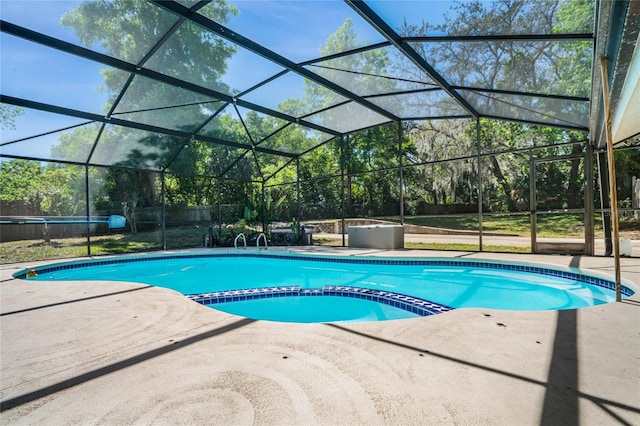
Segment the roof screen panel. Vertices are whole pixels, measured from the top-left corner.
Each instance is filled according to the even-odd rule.
[[[74,1],[11,1],[2,0],[2,19],[48,35],[56,37],[73,44],[84,46],[101,53],[136,64],[141,61],[150,48],[156,44],[179,18],[147,2],[133,1],[80,2]],[[119,37],[103,37],[104,34],[115,34]]]
[[[62,24],[73,27],[88,48],[98,43],[98,39],[107,54],[134,64],[140,64],[149,51],[153,48],[178,20],[176,16],[148,2],[130,1],[112,1],[108,2],[83,2],[77,9],[79,13],[73,13],[62,20]],[[115,34],[119,36],[104,37],[103,34]],[[82,16],[77,16],[80,12]]]
[[[326,177],[331,177],[340,176],[341,165],[340,164],[342,138],[335,138],[310,152],[306,155],[300,157],[300,179],[303,181],[309,179],[316,179]]]
[[[305,127],[292,123],[271,136],[262,142],[259,146],[287,153],[300,154],[333,138],[334,136],[329,134]]]
[[[589,96],[591,83],[592,41],[521,41],[512,40],[508,41],[449,42],[410,43],[425,59],[429,58],[435,70],[447,80],[451,85],[456,86],[571,96]]]
[[[296,62],[302,62],[329,54],[342,52],[353,48],[354,44],[335,44],[327,43],[328,39],[347,22],[355,38],[354,42],[360,46],[384,41],[383,37],[371,27],[356,13],[344,3],[333,1],[261,1],[242,0],[226,2],[237,10],[237,14],[229,17],[228,22],[220,22],[220,2],[213,2],[199,10],[199,13],[217,22],[222,23],[232,30],[278,54]]]
[[[265,186],[266,191],[272,190],[273,199],[277,200],[281,197],[279,189],[285,188],[289,185],[296,185],[297,168],[296,161],[287,158],[288,162],[285,166],[282,166],[273,173],[269,168],[263,169],[268,183],[273,183],[270,178],[275,178],[275,184],[272,186]],[[298,216],[294,213],[295,205],[297,202],[296,197],[289,197],[284,198],[280,208],[280,220],[285,220]]]
[[[111,104],[109,90],[104,87],[107,85],[115,90],[120,90],[128,77],[128,73],[33,43],[2,33],[0,37],[2,52],[0,59],[0,72],[2,76],[0,84],[2,94],[62,107],[100,114],[104,114]]]
[[[569,1],[539,0],[524,2],[507,2],[496,0],[473,1],[467,0],[405,1],[368,0],[367,5],[391,26],[397,32],[402,36],[408,37],[413,36],[502,35],[591,33],[594,29],[593,1],[587,1],[589,7],[580,14],[575,14]]]
[[[282,71],[282,68],[263,58],[229,42],[210,31],[186,20],[160,47],[146,63],[145,67],[188,82],[232,96],[245,90],[276,73]]]
[[[405,131],[405,137],[413,142],[415,149],[404,153],[402,158],[403,164],[412,165],[438,161],[477,154],[477,147],[475,137],[476,120],[468,119],[444,119],[438,120],[412,121],[411,126]],[[420,174],[422,169],[413,169]]]
[[[403,55],[399,55],[393,47],[383,47],[376,49],[314,63],[307,66],[310,70],[360,96],[365,96],[377,94],[393,93],[403,91],[427,89],[437,87],[434,81],[423,71]]]
[[[383,116],[354,102],[349,102],[305,117],[305,120],[324,127],[332,129],[341,133],[348,133],[357,130],[389,122],[389,118]]]
[[[138,75],[132,81],[119,102],[112,116],[116,118],[172,129],[190,132],[197,129],[216,111],[223,105],[222,101],[174,86],[166,84]]]
[[[2,18],[4,20],[41,33],[49,35],[70,43],[81,45],[81,43],[73,28],[61,24],[62,17],[72,12],[79,4],[79,2],[64,0],[59,1],[51,0],[30,1],[18,0],[2,0],[1,6]],[[96,45],[92,48],[102,53],[106,53],[104,49],[101,45]]]
[[[255,151],[253,153],[260,168],[261,174],[264,179],[267,179],[283,167],[292,161],[292,159],[287,157]]]
[[[213,117],[209,119],[206,124],[198,134],[201,135],[239,143],[246,144],[249,149],[252,145],[252,141],[238,113],[232,104],[228,104],[225,108]]]
[[[0,144],[11,142],[50,133],[55,133],[66,128],[82,125],[87,122],[87,120],[60,114],[51,113],[27,108],[19,108],[6,104],[0,104],[4,108],[9,108],[15,112],[15,118],[14,127],[9,126],[5,128],[3,127],[0,133]]]
[[[551,125],[588,128],[589,116],[589,102],[563,99],[531,96],[519,96],[494,93],[483,93],[479,91],[465,91],[459,93],[478,111],[484,115]]]
[[[254,144],[258,144],[270,136],[278,132],[285,127],[291,122],[242,107],[237,107],[243,122]]]
[[[216,176],[220,176],[232,179],[244,181],[251,181],[257,170],[255,160],[250,151],[226,146],[214,145],[212,149],[212,156],[214,160],[212,169],[216,171]]]
[[[187,142],[184,138],[165,135],[121,126],[107,125],[89,161],[92,165],[114,166],[162,171],[168,165],[170,161]]]
[[[16,118],[16,129],[4,129],[0,132],[2,139],[0,146],[0,155],[8,155],[32,158],[42,160],[57,160],[84,163],[87,159],[95,141],[101,124],[66,116],[28,109],[23,109],[23,114]],[[25,125],[24,127],[21,123],[32,123],[33,126]]]
[[[227,179],[249,182],[253,181],[255,177],[259,175],[258,168],[255,157],[252,151],[244,151],[244,152],[235,158],[235,160],[227,163],[220,177]]]
[[[318,110],[324,108],[346,101],[347,99],[340,95],[330,90],[292,72],[288,72],[272,81],[242,96],[243,100],[270,108],[284,113],[294,117],[299,118]]]
[[[452,117],[468,115],[467,111],[462,108],[457,102],[442,90],[433,90],[429,91],[414,92],[384,96],[367,97],[368,101],[381,107],[399,117],[404,119],[437,117],[443,117],[447,116]]]
[[[246,155],[247,150],[223,145],[216,144],[194,139],[185,144],[166,170],[171,173],[186,175],[199,175],[217,177],[223,173],[236,162]]]

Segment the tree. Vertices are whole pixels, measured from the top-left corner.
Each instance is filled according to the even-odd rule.
[[[434,120],[430,121],[408,123],[405,133],[414,146],[413,151],[405,155],[407,163],[414,167],[406,167],[405,180],[408,191],[407,201],[410,205],[409,212],[420,212],[424,209],[418,206],[424,204],[445,205],[449,203],[470,203],[474,196],[474,190],[477,179],[477,169],[475,161],[461,161],[441,162],[444,160],[474,155],[476,151],[475,142],[475,123],[468,120]]]
[[[553,59],[556,76],[554,81],[557,85],[557,90],[564,94],[572,96],[586,96],[590,93],[591,75],[591,68],[593,45],[589,42],[567,42],[559,45]],[[588,32],[592,31],[594,16],[594,2],[590,0],[568,0],[559,4],[556,15],[557,19],[554,25],[554,33]]]
[[[340,216],[340,211],[342,195],[342,188],[340,178],[340,139],[335,140],[321,146],[308,153],[300,159],[300,167],[302,219],[334,218]]]
[[[530,40],[484,40],[476,42],[451,41],[435,43],[413,43],[414,48],[434,66],[437,72],[455,86],[571,96],[585,96],[590,90],[591,42],[576,41],[566,42]],[[454,4],[441,24],[431,25],[426,22],[411,24],[405,22],[400,32],[405,35],[444,34],[450,36],[570,33],[591,32],[593,17],[593,3],[586,0],[544,0],[532,2],[523,0],[504,0],[488,3],[475,0],[468,2]],[[512,96],[510,103],[490,93],[466,90],[465,94],[477,110],[519,119],[548,120],[552,123],[557,119],[572,120],[586,103],[580,102],[565,102],[560,106],[558,99],[539,97]],[[483,181],[484,191],[498,190],[502,194],[485,196],[485,199],[499,199],[504,206],[495,208],[511,211],[528,209],[528,156],[519,154],[497,154],[487,157],[485,169],[490,171]],[[585,139],[584,134],[493,120],[481,120],[481,140],[483,153],[497,153],[536,146],[538,142],[544,140],[550,144],[571,141],[579,142]],[[566,170],[569,196],[577,199],[580,187],[579,176],[580,158],[572,162],[570,169]],[[466,143],[475,140],[475,127],[464,130],[467,137],[462,138],[462,152],[472,153],[475,145]],[[433,141],[430,155],[443,159],[449,155],[448,146]],[[582,152],[581,144],[574,144],[566,154],[578,154]],[[528,107],[531,98],[535,100],[537,113]],[[465,169],[459,176],[470,176]],[[441,182],[434,182],[438,187],[442,187]]]
[[[235,51],[234,47],[200,27],[185,22],[160,48],[151,58],[145,58],[148,52],[172,26],[177,21],[177,17],[150,3],[125,0],[88,0],[64,16],[61,21],[62,25],[73,29],[82,43],[90,47],[98,44],[110,55],[138,65],[143,65],[189,81],[196,81],[215,90],[228,91],[228,87],[219,81],[226,71],[226,62]],[[226,23],[230,16],[237,14],[237,9],[229,5],[223,0],[219,0],[211,3],[208,11],[211,18],[221,23]],[[118,94],[128,76],[118,71],[104,70],[105,84],[112,96]],[[168,99],[159,95],[170,95],[173,88],[166,86],[161,88],[149,80],[146,88],[157,88],[139,101],[142,103],[149,98],[157,100]],[[209,58],[209,61],[194,61],[195,57]]]
[[[397,123],[380,126],[353,133],[348,137],[344,156],[345,170],[350,179],[347,188],[347,214],[352,215],[378,216],[398,213],[399,199],[399,178],[396,171],[385,170],[399,166],[399,149]],[[409,148],[408,144],[403,143],[403,150]],[[356,210],[358,203],[361,207]]]
[[[0,200],[10,203],[18,201],[24,201],[35,214],[42,214],[40,194],[39,188],[40,188],[42,172],[40,164],[37,162],[18,159],[0,162],[0,181],[3,183],[0,186]]]
[[[74,216],[84,212],[84,181],[77,177],[84,174],[81,168],[52,164],[43,167],[39,162],[18,159],[0,162],[0,179],[3,183],[0,187],[0,200],[10,203],[24,202],[32,214],[38,216],[44,215],[49,216]]]
[[[6,104],[0,104],[0,128],[7,130],[15,130],[15,119],[24,113],[24,110],[21,108]]]
[[[223,92],[232,92],[221,80],[227,69],[227,61],[235,52],[235,47],[197,25],[184,22],[160,45],[161,38],[179,19],[162,8],[147,2],[133,2],[126,0],[87,0],[61,18],[62,24],[73,29],[82,43],[89,47],[100,46],[108,55]],[[156,191],[155,185],[157,178],[155,173],[126,170],[140,167],[161,171],[179,154],[179,165],[184,168],[186,174],[204,172],[213,167],[205,163],[213,155],[198,156],[212,150],[203,144],[190,143],[178,137],[155,134],[107,124],[103,129],[92,158],[94,162],[121,167],[107,171],[105,192],[111,200],[110,206],[121,203],[130,211],[133,206],[153,205]],[[137,75],[128,82],[130,75],[119,70],[104,69],[104,89],[109,95],[109,102],[105,107],[105,112],[111,112],[118,118],[134,120],[153,125],[191,132],[203,124],[215,111],[220,104],[218,100]],[[93,146],[95,139],[87,138],[86,130],[78,129],[66,135],[56,149],[60,151],[73,151],[83,145]],[[224,24],[238,9],[220,0],[207,6],[210,17]],[[173,198],[184,202],[188,198],[173,196],[177,192],[184,193],[197,187],[196,181],[186,178],[173,180],[171,187]],[[151,57],[146,55],[154,46],[158,48]],[[124,96],[120,97],[122,89],[126,88]],[[208,58],[198,62],[195,58]],[[191,149],[185,149],[185,145],[191,145]]]
[[[314,71],[328,80],[336,83],[361,96],[392,92],[396,86],[395,81],[387,78],[380,78],[389,76],[391,61],[385,49],[374,49],[359,53],[323,61],[315,65]],[[321,57],[356,49],[364,45],[359,42],[351,19],[347,19],[327,40],[320,50]],[[322,86],[308,83],[305,88],[306,95],[305,104],[315,110],[325,108],[346,101],[342,96]],[[340,119],[336,116],[329,116],[328,121]]]
[[[626,208],[632,207],[633,193],[633,178],[640,179],[640,149],[638,148],[620,150],[615,152],[616,184],[617,182],[618,199],[621,207]]]

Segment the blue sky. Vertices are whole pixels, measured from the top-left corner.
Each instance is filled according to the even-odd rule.
[[[229,2],[240,8],[240,13],[227,24],[229,28],[296,62],[319,57],[320,48],[331,34],[343,24],[346,18],[351,19],[360,42],[365,44],[383,41],[382,37],[341,0],[328,1],[301,0],[280,2],[236,0]],[[0,87],[3,94],[99,113],[103,110],[108,96],[99,90],[103,82],[100,71],[104,66],[2,34],[0,41],[1,56]],[[0,0],[0,14],[4,20],[77,44],[78,40],[73,31],[60,25],[60,16],[79,5],[79,1]],[[250,52],[239,50],[229,63],[229,69],[224,81],[232,87],[242,90],[278,72],[281,68]],[[394,25],[399,25],[406,15],[408,19],[418,16],[432,18],[439,17],[450,5],[449,1],[371,1],[371,7]],[[38,114],[37,121],[34,114],[28,113],[17,119],[15,131],[2,130],[2,142],[45,132],[67,125],[69,120],[50,114]],[[264,103],[273,108],[286,98],[302,96],[302,78],[288,78],[286,83],[265,87],[248,98],[253,102]],[[52,138],[47,144],[56,143]]]

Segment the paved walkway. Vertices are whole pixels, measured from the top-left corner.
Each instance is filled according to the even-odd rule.
[[[0,270],[1,343],[0,351],[0,423],[4,425],[37,424],[213,424],[388,425],[461,424],[525,425],[576,424],[589,425],[640,424],[640,298],[637,294],[626,301],[577,310],[525,312],[478,309],[460,309],[444,314],[414,319],[368,323],[330,324],[295,324],[258,321],[233,316],[196,304],[173,291],[131,283],[46,282],[14,280],[10,274],[29,265],[3,265]],[[587,268],[598,274],[612,274],[612,258],[398,250],[390,251],[307,247],[290,251],[330,255],[443,256],[477,259],[495,258]],[[622,276],[640,288],[640,261],[622,258]]]

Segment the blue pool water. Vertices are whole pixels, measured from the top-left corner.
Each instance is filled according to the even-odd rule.
[[[586,275],[578,270],[559,270],[538,266],[443,259],[390,259],[338,258],[261,254],[235,254],[220,254],[141,257],[128,257],[52,265],[37,269],[37,280],[104,280],[137,282],[172,289],[187,295],[193,300],[226,312],[256,319],[301,322],[367,321],[407,318],[435,314],[458,308],[473,307],[512,310],[547,310],[572,309],[612,302],[615,298],[614,285],[611,281]],[[629,287],[623,287],[625,297],[634,293]],[[24,279],[27,271],[21,271],[16,277]]]

